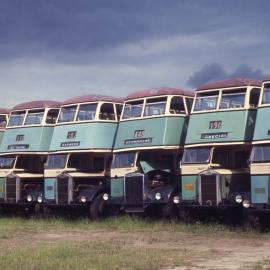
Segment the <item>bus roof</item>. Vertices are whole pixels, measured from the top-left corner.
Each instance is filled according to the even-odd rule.
[[[9,114],[10,113],[10,109],[0,108],[0,114]]]
[[[250,86],[256,86],[260,87],[262,83],[261,81],[252,79],[244,78],[245,79],[239,78],[235,78],[237,79],[228,79],[219,81],[211,82],[204,84],[198,87],[199,88],[195,91],[206,90],[216,89],[223,88],[240,87],[243,86],[243,87]]]
[[[155,96],[168,95],[180,95],[193,97],[194,96],[194,92],[190,90],[185,90],[174,88],[166,87],[163,87],[159,88],[152,88],[150,89],[137,91],[130,94],[124,99],[127,100],[142,98]]]
[[[94,102],[102,101],[111,102],[122,103],[123,101],[123,99],[104,95],[82,95],[84,96],[80,96],[65,100],[62,104],[63,105],[73,104],[77,103]]]
[[[55,108],[59,108],[61,104],[60,102],[48,100],[40,100],[36,101],[32,101],[19,104],[12,108],[14,109],[11,110],[23,110],[27,109],[44,108],[51,108],[49,107]]]
[[[265,82],[266,81],[270,81],[270,74],[266,76],[263,81]]]

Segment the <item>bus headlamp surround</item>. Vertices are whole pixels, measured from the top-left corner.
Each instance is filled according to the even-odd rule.
[[[243,206],[244,208],[248,208],[252,205],[251,204],[249,200],[244,200],[243,202]]]
[[[236,195],[235,200],[237,203],[242,203],[243,199],[244,198],[240,195]]]
[[[33,199],[31,195],[27,195],[26,199],[27,199],[28,202],[32,202]]]
[[[161,197],[161,193],[157,192],[155,195],[155,199],[158,200],[160,200],[162,196]]]

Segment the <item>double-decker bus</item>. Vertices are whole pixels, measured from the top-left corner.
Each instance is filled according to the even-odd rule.
[[[44,201],[44,212],[59,212],[75,210],[80,210],[87,211],[92,218],[98,218],[104,215],[106,211],[106,204],[103,199],[103,195],[108,189],[108,181],[110,173],[110,166],[112,155],[112,150],[119,117],[122,109],[122,101],[117,98],[99,95],[87,95],[69,99],[63,102],[60,111],[54,131],[50,146],[50,151],[45,168]]]
[[[262,90],[260,100],[257,112],[257,116],[252,144],[253,144],[250,158],[251,164],[250,163],[251,183],[251,200],[247,206],[249,209],[249,220],[251,224],[256,226],[261,225],[269,220],[270,208],[270,123],[268,122],[270,115],[270,76],[267,76],[264,81],[262,86]]]
[[[243,207],[247,207],[248,201],[250,194],[250,178],[248,161],[251,149],[251,145],[256,119],[256,110],[259,100],[261,85],[260,81],[249,79],[232,79],[208,83],[201,86],[197,89],[188,127],[183,158],[181,163],[182,179],[182,203],[180,209],[180,215],[185,219],[207,214],[233,218],[237,218],[237,214],[242,213]]]
[[[192,105],[194,93],[189,91],[166,87],[139,91],[131,94],[126,97],[115,141],[113,159],[111,171],[111,188],[109,194],[104,194],[104,199],[109,201],[109,203],[126,212],[144,212],[148,209],[154,211],[155,207],[160,212],[167,216],[172,214],[174,206],[173,201],[179,202],[178,194],[181,186],[179,166],[188,123],[188,116]]]
[[[44,165],[48,151],[55,122],[59,111],[60,103],[54,101],[42,100],[23,103],[16,106],[11,110],[6,129],[3,135],[0,151],[0,205],[3,210],[14,209],[12,210],[25,209],[32,210],[42,201],[43,185],[43,177]]]
[[[8,118],[10,111],[8,109],[0,108],[0,144],[1,144],[3,136],[6,126],[8,119]]]

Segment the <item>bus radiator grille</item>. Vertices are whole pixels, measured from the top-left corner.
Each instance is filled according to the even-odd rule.
[[[126,204],[134,206],[142,206],[143,204],[143,190],[144,188],[143,175],[137,175],[135,176],[131,176],[125,177],[125,200]]]

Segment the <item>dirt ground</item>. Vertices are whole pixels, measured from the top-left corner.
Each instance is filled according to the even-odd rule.
[[[29,234],[21,234],[9,239],[3,239],[0,243],[0,249],[10,247],[10,248],[21,247],[25,245],[38,246],[45,243],[50,244],[62,241],[68,242],[71,241],[88,241],[107,242],[124,243],[129,246],[135,248],[177,250],[181,254],[188,254],[185,258],[189,266],[175,268],[172,270],[224,269],[257,269],[253,266],[266,260],[270,261],[270,236],[247,237],[241,236],[237,237],[233,236],[208,235],[202,236],[187,233],[177,232],[162,232],[158,233],[146,232],[113,231],[101,230],[79,231],[74,230],[68,231],[64,231],[53,231],[41,232],[31,236],[31,242],[29,243]],[[191,252],[198,255],[189,258],[188,255]],[[267,267],[259,269],[270,269],[269,263]]]

